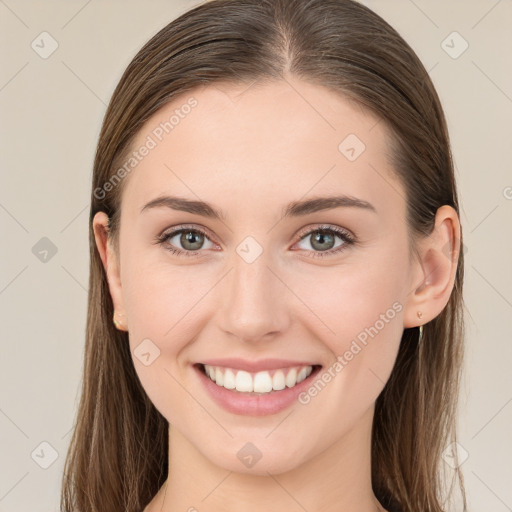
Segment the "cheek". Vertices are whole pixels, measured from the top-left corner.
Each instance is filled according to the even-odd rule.
[[[147,337],[159,340],[162,350],[177,352],[182,347],[178,344],[195,320],[197,324],[201,301],[212,287],[214,283],[213,276],[201,275],[200,266],[191,267],[185,266],[173,265],[161,257],[156,261],[135,253],[127,256],[126,260],[122,266],[123,297],[128,319],[130,332],[136,338]]]
[[[301,321],[306,322],[314,337],[322,341],[332,354],[332,363],[340,363],[330,370],[337,382],[333,387],[343,392],[343,400],[365,396],[366,402],[380,393],[392,370],[395,361],[403,331],[403,292],[405,279],[404,274],[385,266],[374,265],[370,266],[358,264],[324,272],[317,271],[306,279],[294,277],[294,290],[307,306]]]
[[[354,272],[340,276],[339,285],[330,279],[317,278],[315,288],[304,285],[299,292],[305,298],[307,290],[315,290],[307,295],[307,304],[321,320],[312,315],[307,314],[309,330],[332,352],[332,360],[301,397],[301,402],[308,410],[313,411],[319,425],[327,425],[323,434],[333,441],[342,433],[350,430],[355,423],[376,400],[388,380],[395,363],[403,330],[403,306],[400,300],[400,283],[394,283],[383,275],[381,280],[376,281],[368,272]],[[334,414],[336,422],[331,421]]]
[[[333,268],[318,268],[308,274],[289,274],[285,280],[293,284],[293,290],[304,304],[310,324],[318,324],[317,334],[326,333],[320,339],[330,339],[331,348],[344,349],[346,341],[358,337],[363,341],[368,329],[375,326],[384,339],[389,337],[384,332],[399,332],[402,326],[401,317],[404,283],[404,277],[388,268],[359,264],[355,264]]]
[[[187,382],[187,372],[191,371],[190,367],[180,364],[180,353],[194,338],[198,331],[201,298],[208,292],[208,285],[189,270],[168,264],[154,263],[129,255],[121,265],[122,272],[123,296],[129,327],[129,341],[134,367],[142,386],[153,404],[169,422],[179,424],[187,417],[187,422],[194,422],[192,415],[199,413],[193,407],[193,402],[183,387],[183,382]]]

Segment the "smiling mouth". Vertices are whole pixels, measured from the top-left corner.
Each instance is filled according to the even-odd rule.
[[[217,366],[213,366],[199,363],[194,366],[199,368],[206,376],[218,386],[238,393],[252,395],[265,395],[291,388],[315,374],[321,369],[321,365],[306,365],[256,372],[249,372],[237,369]]]

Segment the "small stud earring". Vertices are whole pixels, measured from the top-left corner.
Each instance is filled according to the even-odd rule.
[[[118,316],[122,316],[122,314],[116,313],[114,310],[113,318],[113,322],[116,328],[119,330],[124,330],[122,329],[121,329],[121,325],[116,319],[116,315]]]
[[[418,318],[419,318],[421,319],[423,315],[424,314],[420,311],[418,311],[417,314]]]

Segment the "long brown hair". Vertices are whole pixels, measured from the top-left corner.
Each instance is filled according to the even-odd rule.
[[[377,116],[389,130],[392,164],[406,191],[408,226],[412,251],[418,239],[432,232],[436,210],[444,204],[459,210],[449,138],[443,110],[429,75],[412,49],[389,24],[368,8],[352,0],[215,0],[196,6],[163,28],[145,44],[128,66],[114,92],[105,115],[95,157],[90,210],[90,273],[87,324],[81,399],[64,471],[61,504],[63,512],[141,512],[168,477],[168,423],[148,399],[135,371],[126,334],[115,329],[112,321],[113,307],[104,270],[95,242],[91,220],[99,210],[110,216],[110,236],[117,241],[123,183],[106,189],[129,152],[134,138],[145,121],[169,101],[200,86],[221,82],[244,84],[282,79],[288,74],[340,93]],[[463,350],[463,254],[461,250],[452,294],[445,309],[425,326],[421,344],[417,327],[405,329],[393,372],[376,402],[372,446],[372,481],[375,494],[385,507],[397,502],[404,512],[441,512],[445,507],[442,451],[456,440],[456,411]],[[463,479],[459,469],[454,469],[452,482],[457,479],[466,509]]]

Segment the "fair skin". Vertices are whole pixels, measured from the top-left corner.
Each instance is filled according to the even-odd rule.
[[[132,147],[139,148],[155,128],[193,95],[199,104],[145,157],[125,180],[122,201],[119,254],[107,240],[105,213],[97,213],[93,223],[97,246],[107,273],[111,295],[122,329],[128,331],[131,353],[147,337],[160,349],[160,355],[147,367],[134,355],[133,362],[141,383],[157,409],[169,422],[169,478],[144,512],[205,511],[374,512],[380,509],[371,486],[371,431],[375,402],[391,373],[404,328],[419,326],[435,318],[448,303],[455,277],[460,229],[456,211],[445,205],[437,211],[434,233],[420,242],[420,259],[409,258],[404,190],[387,163],[385,124],[327,89],[290,77],[287,81],[249,87],[225,84],[200,88],[163,107],[141,129]],[[275,414],[256,416],[235,414],[218,406],[203,389],[192,364],[211,357],[276,358],[313,361],[328,369],[362,331],[371,326],[396,302],[402,307],[325,388],[307,404],[297,402]],[[343,194],[369,202],[375,210],[344,206],[284,218],[283,209],[292,201]],[[165,194],[209,203],[226,214],[223,220],[163,207],[141,210],[146,203]],[[166,243],[196,256],[176,255],[154,241],[157,236],[183,224],[207,230],[202,247],[194,250],[180,242],[180,235],[172,235]],[[352,234],[357,243],[350,245],[337,235],[324,258],[314,256],[322,251],[313,236],[320,225],[335,226]],[[350,134],[356,134],[367,148],[352,162],[337,147]],[[264,252],[249,264],[236,250],[247,236],[253,237]],[[246,467],[236,455],[248,441],[263,455],[253,467]],[[455,256],[447,258],[447,247],[452,247]],[[345,243],[343,251],[332,252]]]

